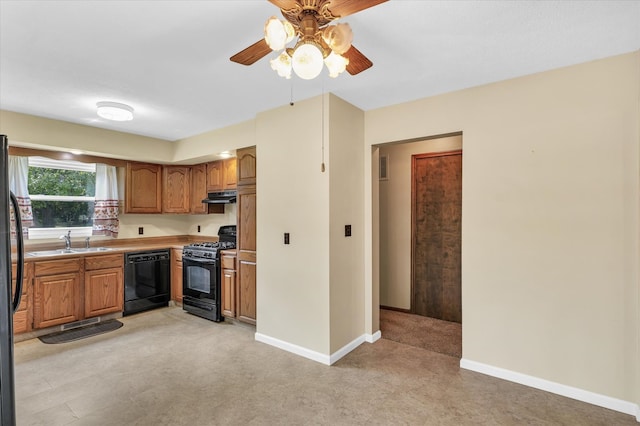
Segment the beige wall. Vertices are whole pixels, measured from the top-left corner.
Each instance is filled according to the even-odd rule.
[[[330,177],[329,223],[330,255],[330,353],[334,353],[343,347],[364,334],[364,235],[366,231],[364,227],[364,157],[362,149],[364,138],[364,113],[336,96],[328,95],[330,107],[327,113],[331,127],[324,132],[329,135],[328,142],[330,147],[327,171]],[[352,237],[345,237],[345,227],[349,223],[352,228]]]
[[[320,96],[309,100],[298,102],[293,106],[286,106],[259,114],[256,120],[257,162],[257,317],[257,332],[325,355],[329,355],[329,201],[329,172],[321,173],[322,102]],[[290,233],[290,245],[283,244],[284,232]],[[326,159],[331,157],[326,146]],[[327,169],[331,170],[331,163],[327,161]]]
[[[209,161],[219,158],[218,154],[224,151],[233,151],[239,148],[256,145],[256,123],[254,119],[221,129],[214,130],[195,136],[180,140],[179,143],[174,144],[175,148],[173,153],[172,162],[177,163],[191,164]]]
[[[388,179],[379,181],[380,213],[380,261],[379,265],[380,281],[380,305],[410,310],[411,298],[411,167],[412,155],[416,154],[448,151],[462,149],[462,135],[426,140],[397,144],[389,144],[380,146],[380,155],[388,157]]]
[[[80,149],[86,154],[96,155],[113,158],[162,163],[170,162],[173,156],[174,144],[168,141],[103,129],[27,115],[8,111],[0,110],[0,131],[8,136],[10,145],[59,151],[65,151],[71,149]]]
[[[639,402],[638,364],[639,310],[639,209],[638,202],[640,167],[639,104],[640,53],[629,54],[367,112],[365,116],[365,146],[462,131],[464,137],[462,235],[463,358],[627,401]],[[371,191],[372,183],[370,177],[364,185]],[[373,215],[369,205],[366,214]]]

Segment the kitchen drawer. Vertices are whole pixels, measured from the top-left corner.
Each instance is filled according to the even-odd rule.
[[[221,263],[222,269],[227,269],[234,270],[236,269],[235,264],[235,256],[222,256],[221,259]]]
[[[35,265],[35,276],[39,277],[39,276],[60,274],[65,273],[75,272],[79,271],[82,259],[78,257],[78,258],[67,259],[36,262]]]
[[[89,271],[93,270],[111,268],[119,268],[123,267],[124,258],[122,254],[116,254],[112,255],[105,255],[97,256],[85,257],[85,270]]]

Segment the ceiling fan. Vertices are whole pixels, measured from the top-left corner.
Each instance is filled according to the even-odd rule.
[[[267,21],[264,28],[265,37],[252,45],[232,56],[229,60],[244,65],[251,65],[273,51],[282,52],[270,62],[271,66],[281,77],[290,78],[292,69],[299,78],[312,79],[318,76],[325,64],[331,77],[336,77],[345,70],[353,76],[373,66],[372,62],[350,43],[354,37],[348,23],[331,24],[333,21],[387,1],[388,0],[268,0],[280,9],[285,21],[272,16]],[[298,39],[293,47],[286,47],[294,38]]]

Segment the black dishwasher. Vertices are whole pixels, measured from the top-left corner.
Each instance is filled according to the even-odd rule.
[[[124,302],[124,316],[160,307],[167,306],[170,299],[170,252],[168,248],[159,250],[143,251],[125,253]]]

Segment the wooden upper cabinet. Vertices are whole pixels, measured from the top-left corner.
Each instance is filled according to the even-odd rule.
[[[191,203],[190,212],[193,214],[207,214],[207,204],[202,203],[202,200],[207,197],[207,179],[206,164],[199,164],[197,165],[191,166]]]
[[[231,190],[236,189],[237,185],[237,162],[236,158],[231,158],[224,160],[224,190]]]
[[[237,186],[250,185],[256,185],[256,148],[254,145],[253,147],[245,148],[237,150]]]
[[[216,161],[207,163],[207,192],[216,192],[236,189],[237,178],[236,163],[236,158],[228,158],[230,159]]]
[[[237,247],[240,252],[248,251],[255,252],[257,247],[256,240],[256,229],[257,207],[256,186],[241,187],[238,191],[237,200]]]
[[[162,213],[162,166],[157,164],[128,162],[126,169],[126,178],[125,213]]]
[[[215,161],[206,164],[206,184],[207,192],[216,192],[224,190],[224,166],[223,161]]]
[[[191,176],[191,168],[188,166],[163,166],[163,178],[162,211],[165,213],[189,213],[191,206],[190,200]]]

